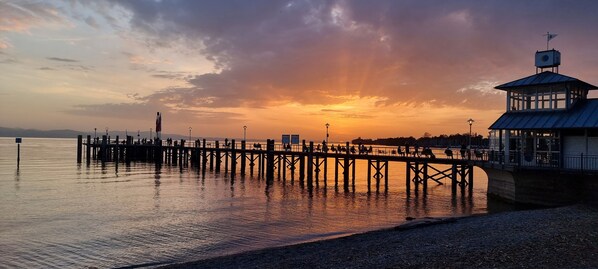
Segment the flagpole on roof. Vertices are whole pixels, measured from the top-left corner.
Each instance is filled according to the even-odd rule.
[[[547,38],[547,51],[549,48],[549,41],[557,36],[557,34],[552,34],[549,32],[548,31],[546,35],[545,35]]]

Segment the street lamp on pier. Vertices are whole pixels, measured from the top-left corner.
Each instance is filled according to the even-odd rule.
[[[469,146],[469,150],[471,150],[471,143],[472,129],[472,125],[474,122],[474,120],[470,118],[470,119],[467,120],[467,121],[469,125],[469,143],[468,141]]]
[[[192,127],[189,127],[189,142],[191,142],[191,137]]]
[[[149,137],[151,141],[152,138],[152,128],[150,128],[150,132]]]
[[[329,128],[330,124],[328,123],[325,124],[326,128],[326,144],[328,144],[329,136]]]
[[[246,141],[246,133],[247,127],[245,124],[243,127],[244,132],[243,133],[243,140]]]
[[[97,128],[94,128],[94,141],[97,137]]]

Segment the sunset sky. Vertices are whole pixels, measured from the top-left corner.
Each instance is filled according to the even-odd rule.
[[[468,132],[467,118],[474,118],[473,131],[487,136],[487,129],[505,109],[504,94],[492,87],[535,73],[534,51],[546,49],[545,32],[558,33],[549,46],[562,52],[561,73],[598,85],[598,1],[274,1],[158,1],[0,1],[0,126],[15,128],[97,130],[146,130],[153,129],[156,111],[163,112],[163,132],[186,134],[191,126],[195,137],[242,137],[244,124],[249,138],[279,138],[282,133],[300,134],[304,139],[323,140],[325,135],[325,123],[330,123],[330,140],[338,141],[360,137],[369,138],[450,134]]]

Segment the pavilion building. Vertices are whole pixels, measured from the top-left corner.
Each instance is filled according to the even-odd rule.
[[[489,162],[483,167],[489,177],[488,193],[517,202],[549,205],[566,203],[576,201],[589,185],[596,185],[596,180],[585,180],[598,171],[598,99],[588,99],[589,91],[598,89],[598,87],[573,77],[559,74],[560,52],[553,49],[536,52],[536,74],[494,87],[506,92],[506,112],[490,126],[490,141]]]

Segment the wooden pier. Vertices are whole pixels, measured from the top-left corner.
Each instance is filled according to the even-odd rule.
[[[319,146],[314,149],[314,143],[303,140],[302,145],[286,146],[276,145],[274,140],[267,140],[265,145],[258,143],[247,145],[246,141],[225,140],[223,144],[218,141],[197,140],[190,142],[183,140],[177,141],[169,140],[134,140],[132,135],[121,141],[117,135],[115,139],[105,136],[92,139],[88,134],[84,142],[82,135],[77,138],[77,162],[82,163],[83,146],[85,146],[85,157],[88,164],[93,160],[104,162],[121,162],[144,161],[183,167],[188,166],[204,172],[208,170],[220,173],[222,168],[234,179],[238,171],[243,177],[248,171],[251,176],[256,175],[270,182],[277,178],[286,182],[288,173],[293,184],[297,170],[300,187],[311,189],[320,185],[328,186],[328,162],[332,161],[334,166],[334,185],[337,190],[340,184],[345,192],[355,191],[356,160],[367,160],[367,192],[372,192],[373,186],[378,194],[383,183],[383,191],[387,193],[389,184],[388,170],[390,162],[406,163],[406,191],[409,195],[413,189],[417,195],[421,186],[423,194],[427,193],[428,183],[442,184],[441,179],[450,178],[452,194],[456,194],[458,188],[463,192],[467,189],[471,195],[473,187],[473,166],[482,160],[476,160],[398,155],[392,152],[357,153],[348,142],[334,151],[322,150]]]

